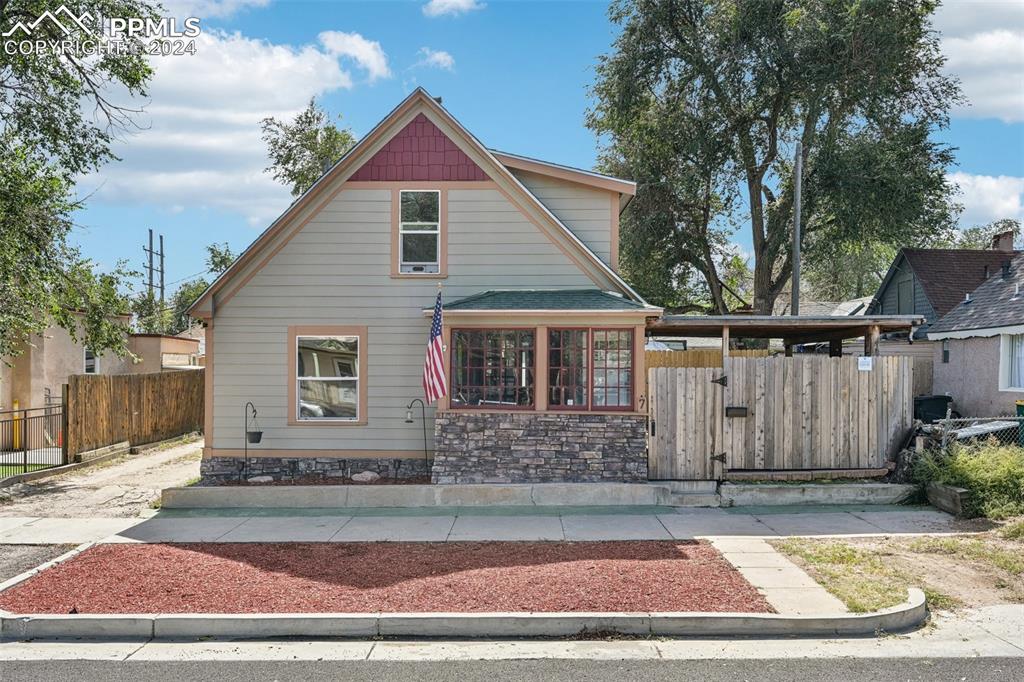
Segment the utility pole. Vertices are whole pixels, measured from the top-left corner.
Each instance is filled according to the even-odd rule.
[[[796,145],[796,152],[794,170],[794,217],[793,258],[791,294],[791,316],[799,316],[800,279],[801,275],[801,202],[802,180],[802,144],[798,141]]]
[[[165,297],[164,236],[159,234],[159,250],[154,250],[154,238],[153,229],[148,229],[148,247],[144,247],[144,251],[147,255],[147,263],[146,267],[148,278],[148,294],[151,299],[156,299],[156,287],[159,287],[159,307],[156,312],[158,316],[163,314]],[[157,274],[159,275],[159,285],[154,281]],[[158,266],[154,264],[154,257],[158,257]]]

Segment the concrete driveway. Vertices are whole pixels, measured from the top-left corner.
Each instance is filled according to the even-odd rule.
[[[105,517],[132,518],[149,509],[152,502],[158,498],[163,488],[183,485],[198,476],[202,442],[197,440],[192,442],[124,457],[63,475],[15,485],[0,489],[0,517],[45,517],[78,518]]]

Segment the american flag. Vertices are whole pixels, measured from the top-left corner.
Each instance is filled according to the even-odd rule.
[[[447,382],[444,370],[443,355],[442,314],[442,293],[438,291],[426,353],[423,375],[423,385],[427,403],[432,403],[447,395]]]

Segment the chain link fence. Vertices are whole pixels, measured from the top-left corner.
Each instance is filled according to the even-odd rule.
[[[940,437],[942,449],[945,450],[955,443],[966,444],[994,441],[1006,445],[1015,445],[1024,447],[1024,417],[1012,416],[995,417],[954,418],[938,420],[934,424]]]

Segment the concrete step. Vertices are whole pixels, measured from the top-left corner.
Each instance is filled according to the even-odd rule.
[[[679,493],[673,494],[670,498],[669,505],[676,507],[717,507],[721,506],[721,499],[717,493],[712,493],[700,492],[698,493]]]

